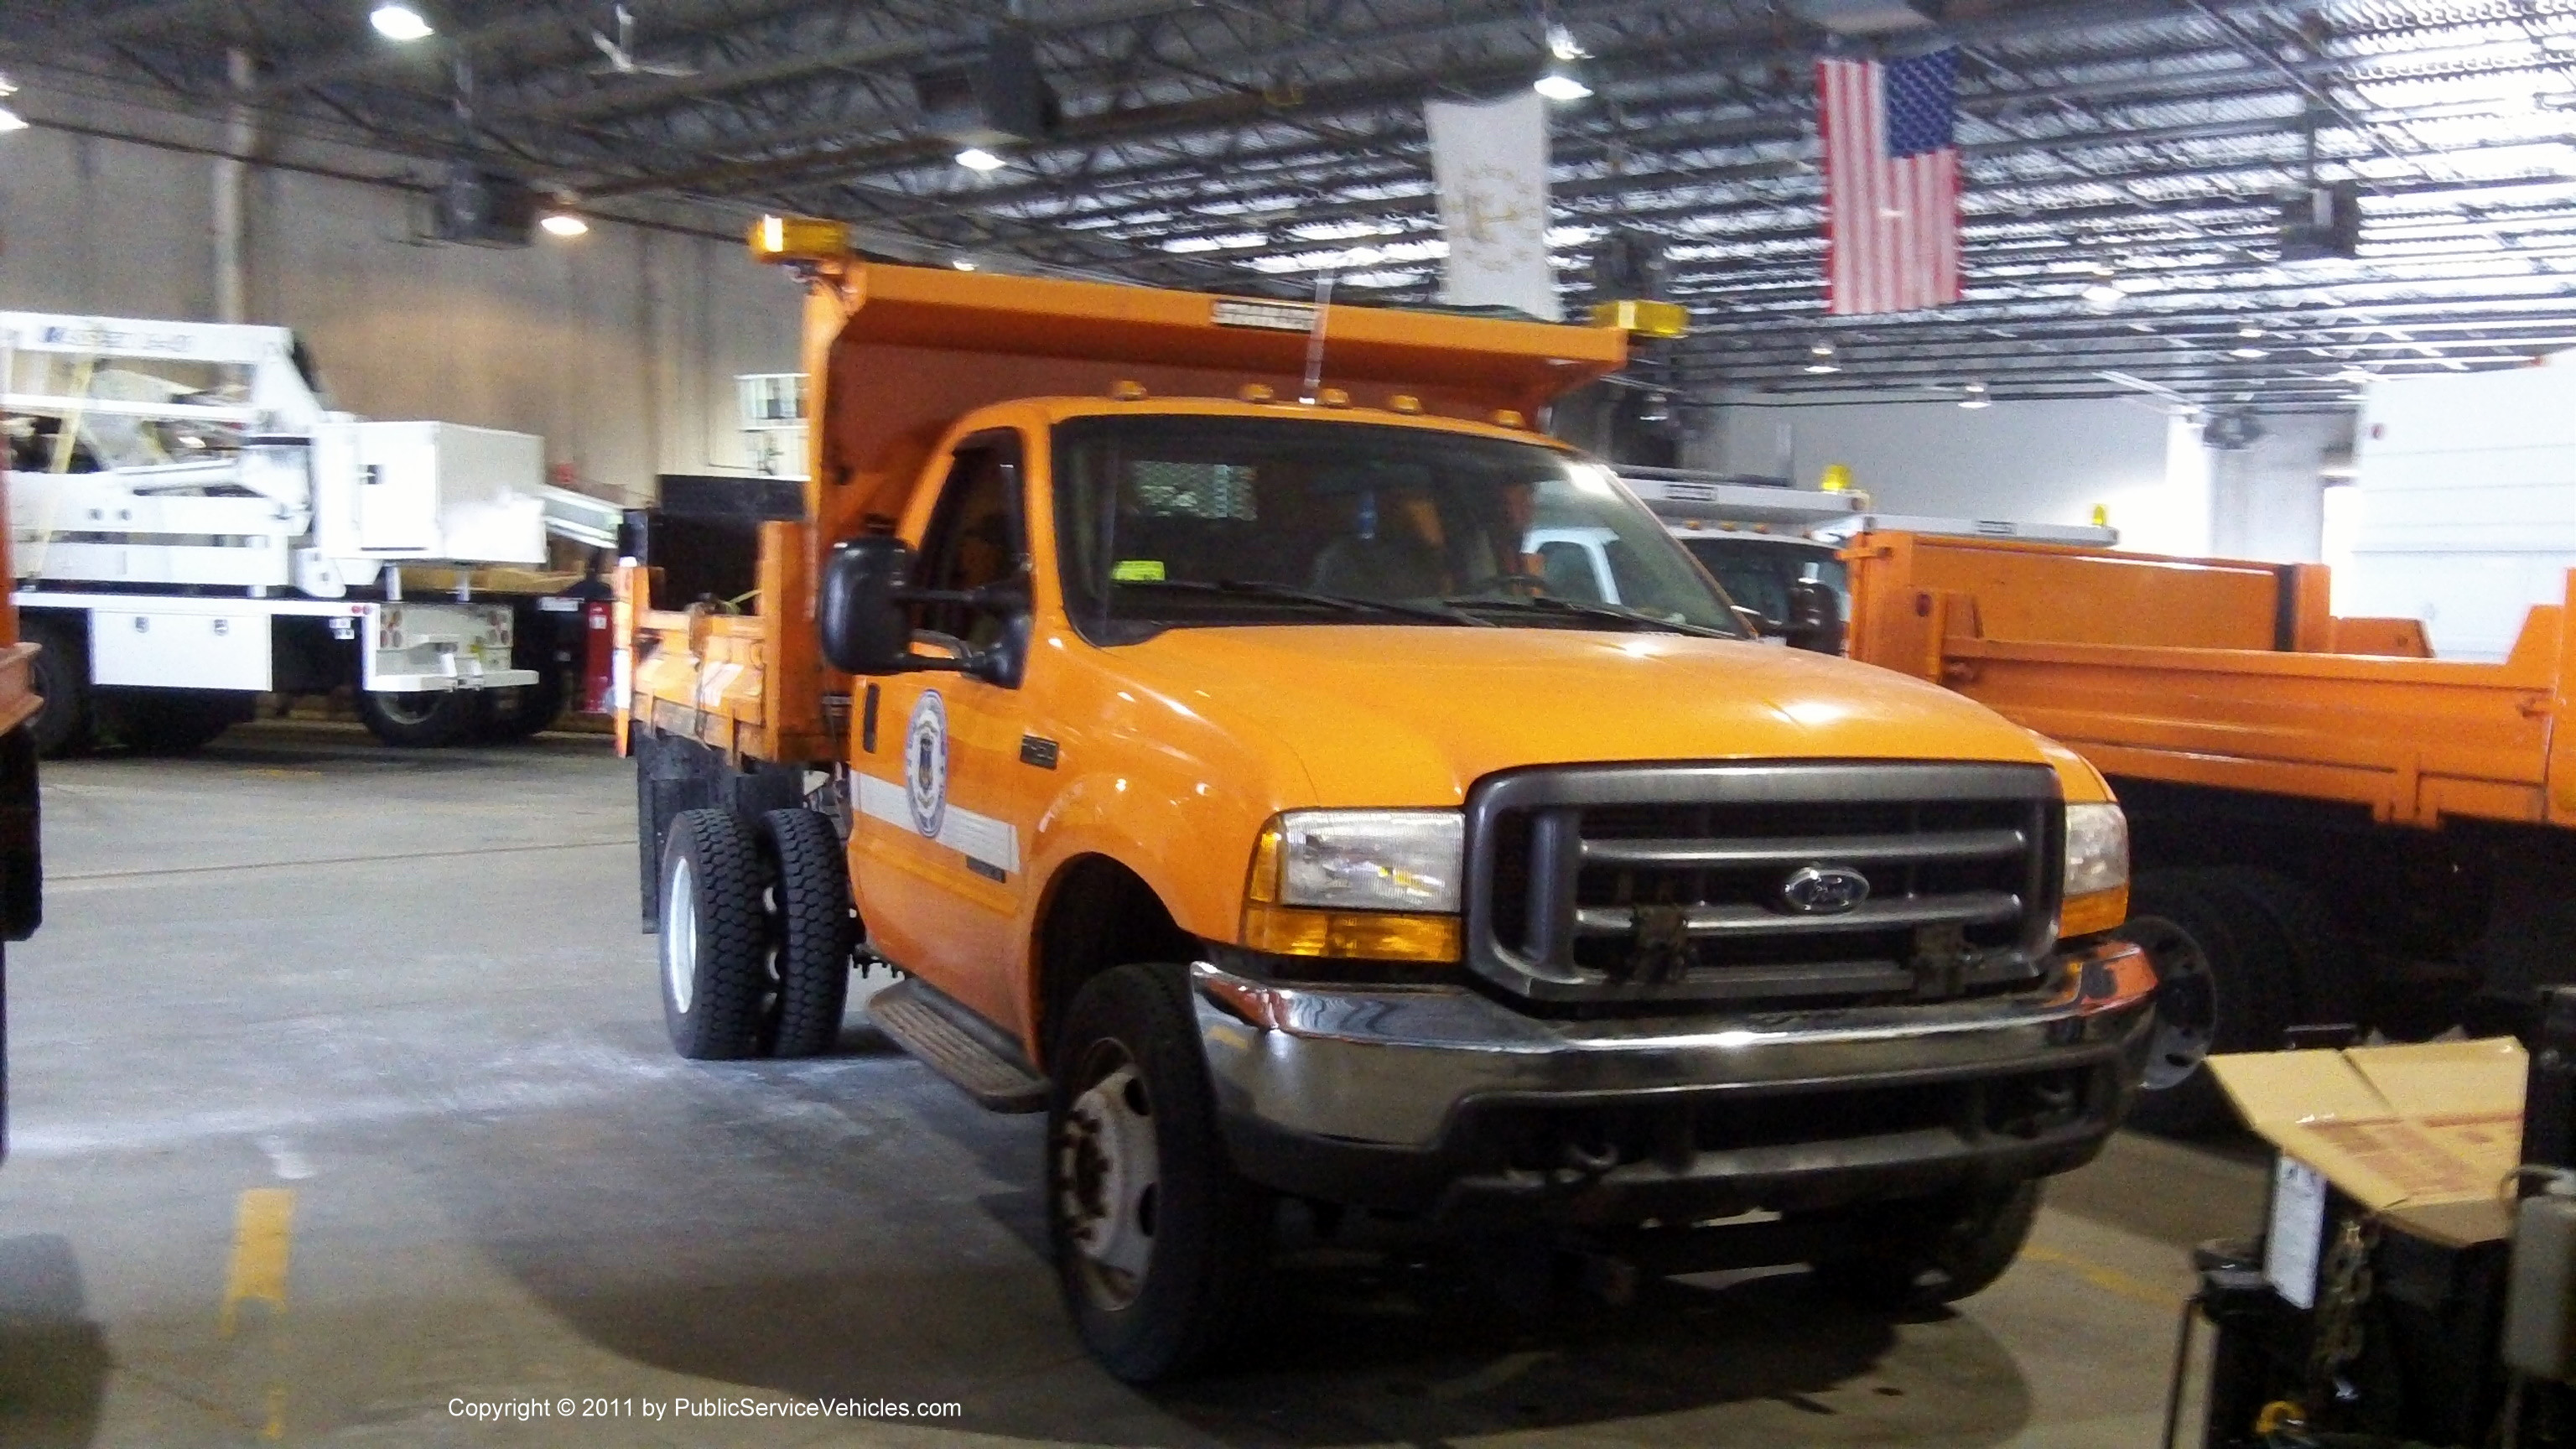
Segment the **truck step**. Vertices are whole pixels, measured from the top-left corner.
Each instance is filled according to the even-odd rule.
[[[1014,1051],[998,1040],[1000,1034],[972,1017],[966,1009],[912,977],[880,989],[868,1002],[869,1015],[888,1038],[991,1111],[1030,1114],[1045,1109],[1050,1084],[1030,1070]]]

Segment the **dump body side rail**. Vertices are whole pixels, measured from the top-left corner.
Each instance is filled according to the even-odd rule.
[[[2570,604],[2533,608],[2510,658],[2493,664],[2426,659],[2413,621],[2336,619],[2326,611],[2328,574],[2321,567],[2162,557],[1998,541],[1872,533],[1853,542],[1852,656],[1948,686],[2072,747],[2109,775],[2364,805],[2378,822],[2431,827],[2455,817],[2538,824],[2576,824],[2576,767],[2552,725],[2571,705],[2564,635]],[[2358,646],[2407,650],[2405,655],[2349,652]]]

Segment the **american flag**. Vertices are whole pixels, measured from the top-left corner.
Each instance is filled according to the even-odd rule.
[[[1826,59],[1819,61],[1819,94],[1826,177],[1828,312],[1837,315],[1902,312],[1953,304],[1962,298],[1958,201],[1959,165],[1955,136],[1955,96],[1959,51],[1951,48],[1893,61]]]

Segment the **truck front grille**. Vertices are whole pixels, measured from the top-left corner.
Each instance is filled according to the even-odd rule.
[[[2064,815],[2053,772],[2041,766],[1836,763],[1596,766],[1514,772],[1480,781],[1468,800],[1469,962],[1497,986],[1549,1002],[1723,1002],[1784,1007],[1947,997],[2028,984],[2053,940]]]

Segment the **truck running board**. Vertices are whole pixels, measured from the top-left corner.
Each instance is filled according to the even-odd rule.
[[[881,989],[868,1001],[868,1012],[881,1031],[903,1049],[990,1110],[1007,1113],[1032,1113],[1044,1110],[1050,1085],[1028,1067],[1015,1048],[1007,1045],[999,1033],[960,1004],[915,979],[910,977]]]

